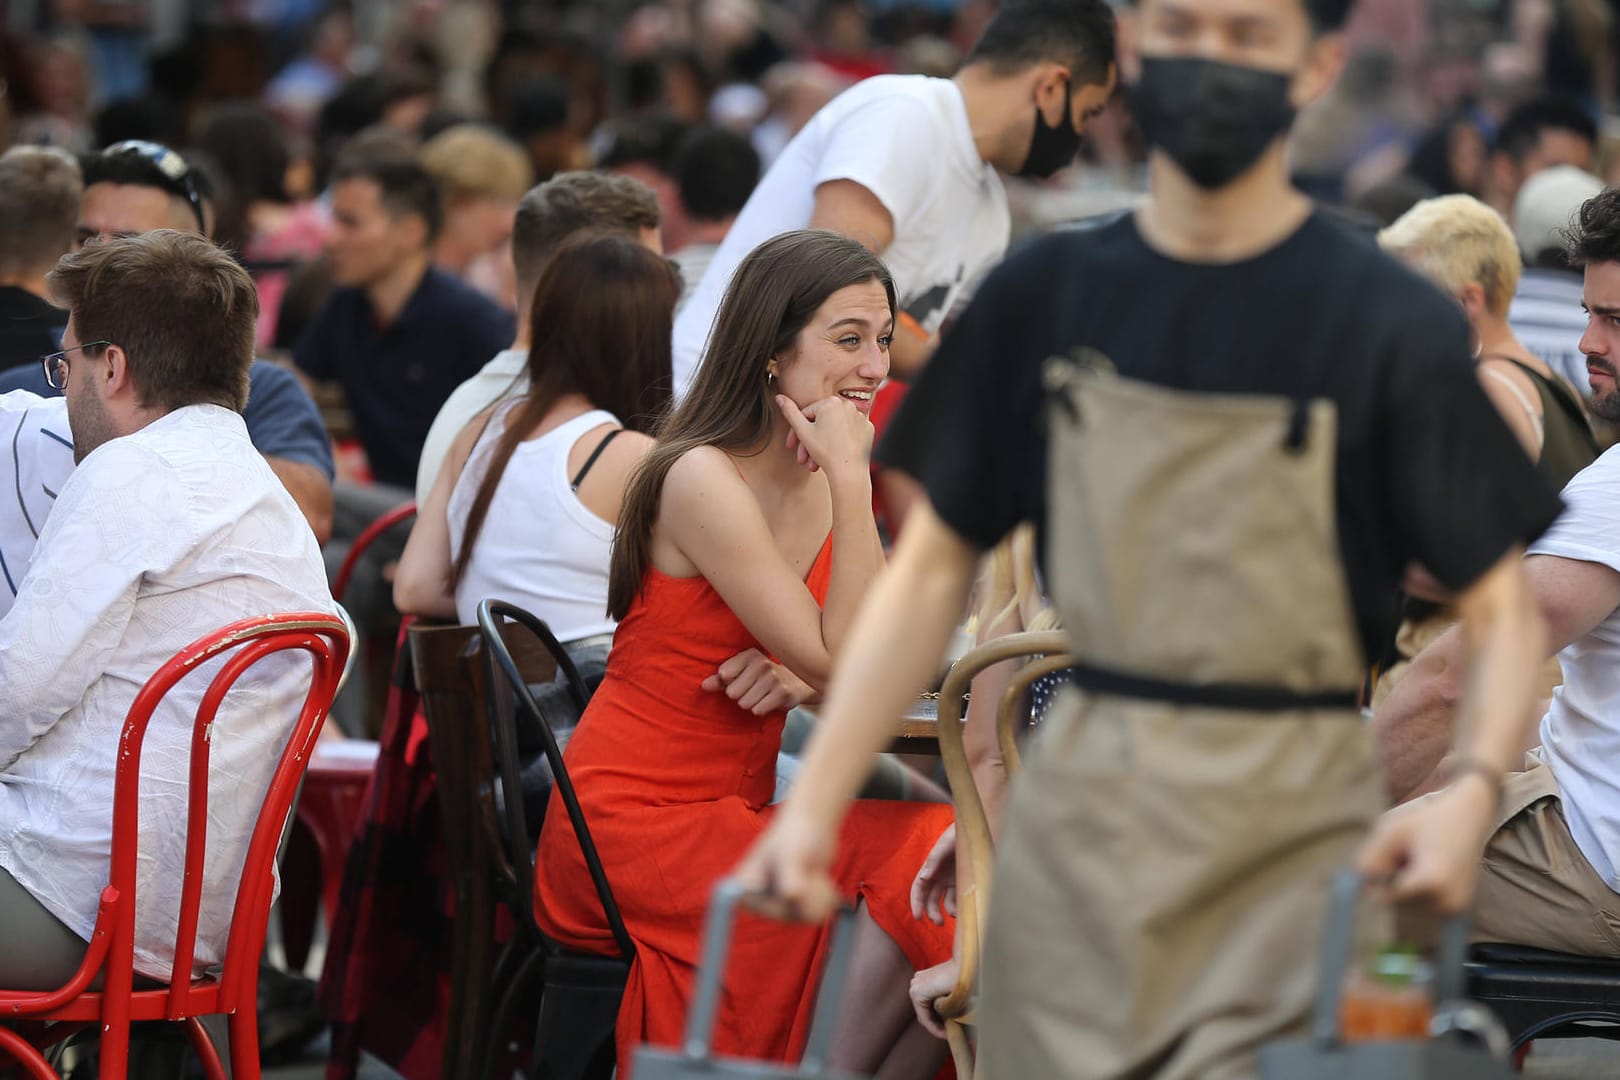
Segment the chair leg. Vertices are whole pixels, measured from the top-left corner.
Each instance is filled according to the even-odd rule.
[[[126,1019],[123,1023],[103,1022],[99,1050],[100,1065],[99,1070],[100,1080],[125,1080],[129,1071],[130,1049],[130,1024]]]
[[[947,1039],[958,1080],[973,1080],[975,1073],[975,1058],[969,1043],[966,1026],[956,1019],[949,1019],[945,1024]]]
[[[250,999],[229,1016],[229,1052],[232,1080],[261,1080],[261,1071],[258,1039],[256,1002]]]
[[[511,1024],[512,1011],[524,998],[537,976],[543,974],[545,954],[537,945],[522,961],[509,979],[493,1013],[477,1075],[480,1080],[486,1080],[491,1074],[503,1050],[506,1036]]]
[[[201,1063],[206,1080],[227,1080],[227,1074],[217,1048],[201,1020],[195,1016],[182,1021],[193,1048]]]
[[[8,1056],[25,1072],[34,1080],[59,1080],[55,1072],[40,1053],[28,1040],[11,1028],[0,1025],[0,1053]]]

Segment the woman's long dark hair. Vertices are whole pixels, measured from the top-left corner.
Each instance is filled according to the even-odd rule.
[[[718,310],[707,350],[687,395],[659,431],[657,443],[633,473],[626,490],[611,559],[608,608],[613,618],[623,620],[640,589],[650,562],[651,533],[659,511],[664,480],[675,461],[694,448],[710,445],[731,453],[757,453],[764,447],[776,415],[775,392],[766,377],[768,361],[794,348],[797,336],[824,302],[838,290],[876,280],[884,287],[892,314],[897,306],[894,282],[881,260],[858,242],[825,230],[803,230],[782,234],[760,245],[739,264]]]
[[[536,430],[564,395],[581,394],[593,407],[611,412],[630,430],[648,433],[669,408],[672,379],[671,344],[673,312],[682,284],[672,263],[625,236],[588,232],[566,241],[540,274],[531,309],[531,340],[528,358],[529,390],[501,433],[468,515],[461,549],[452,569],[452,586],[461,579],[503,473],[518,445]]]

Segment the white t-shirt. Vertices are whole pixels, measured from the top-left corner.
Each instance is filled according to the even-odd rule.
[[[1541,724],[1542,756],[1559,784],[1565,816],[1574,841],[1597,873],[1613,888],[1620,892],[1620,687],[1620,612],[1619,608],[1585,636],[1572,643],[1558,654],[1564,677]],[[1620,447],[1614,447],[1573,478],[1563,491],[1565,510],[1550,529],[1530,547],[1529,553],[1597,563],[1620,572]]]
[[[724,293],[737,266],[748,253],[771,237],[810,225],[817,187],[833,180],[851,180],[871,191],[892,215],[894,240],[881,255],[896,282],[900,308],[930,334],[936,333],[963,287],[1006,251],[1011,222],[1001,179],[976,151],[960,89],[951,81],[922,75],[870,77],[826,105],[782,152],[760,182],[674,322],[673,357],[677,398],[690,386]]]
[[[45,522],[59,493],[74,469],[72,441],[63,398],[42,398],[30,392],[20,390],[0,395],[0,494],[0,592],[0,618],[11,609]]]
[[[528,391],[527,349],[506,349],[497,354],[477,373],[454,390],[436,416],[425,439],[417,474],[415,496],[418,507],[424,505],[455,439],[478,414],[497,401],[523,395]]]

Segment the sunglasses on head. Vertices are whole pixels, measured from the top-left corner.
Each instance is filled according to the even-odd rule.
[[[158,143],[142,140],[125,140],[106,147],[103,153],[109,155],[132,154],[140,157],[155,166],[168,180],[181,186],[187,202],[197,222],[199,232],[206,236],[207,232],[202,199],[195,182],[195,170],[175,151]]]

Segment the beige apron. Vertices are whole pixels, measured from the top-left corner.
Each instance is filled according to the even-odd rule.
[[[1319,933],[1330,876],[1347,864],[1382,803],[1382,788],[1368,732],[1352,702],[1364,665],[1336,543],[1334,489],[1335,414],[1331,403],[1180,392],[1115,376],[1106,360],[1095,353],[1049,364],[1048,582],[1079,657],[1100,669],[1191,691],[1197,701],[1214,699],[1213,683],[1252,691],[1263,707],[1173,703],[1136,687],[1062,691],[1011,794],[997,865],[979,1004],[981,1076],[987,1080],[1142,1077],[1216,1079],[1253,1076],[1253,1051],[1265,1040],[1299,1031],[1312,998]]]

